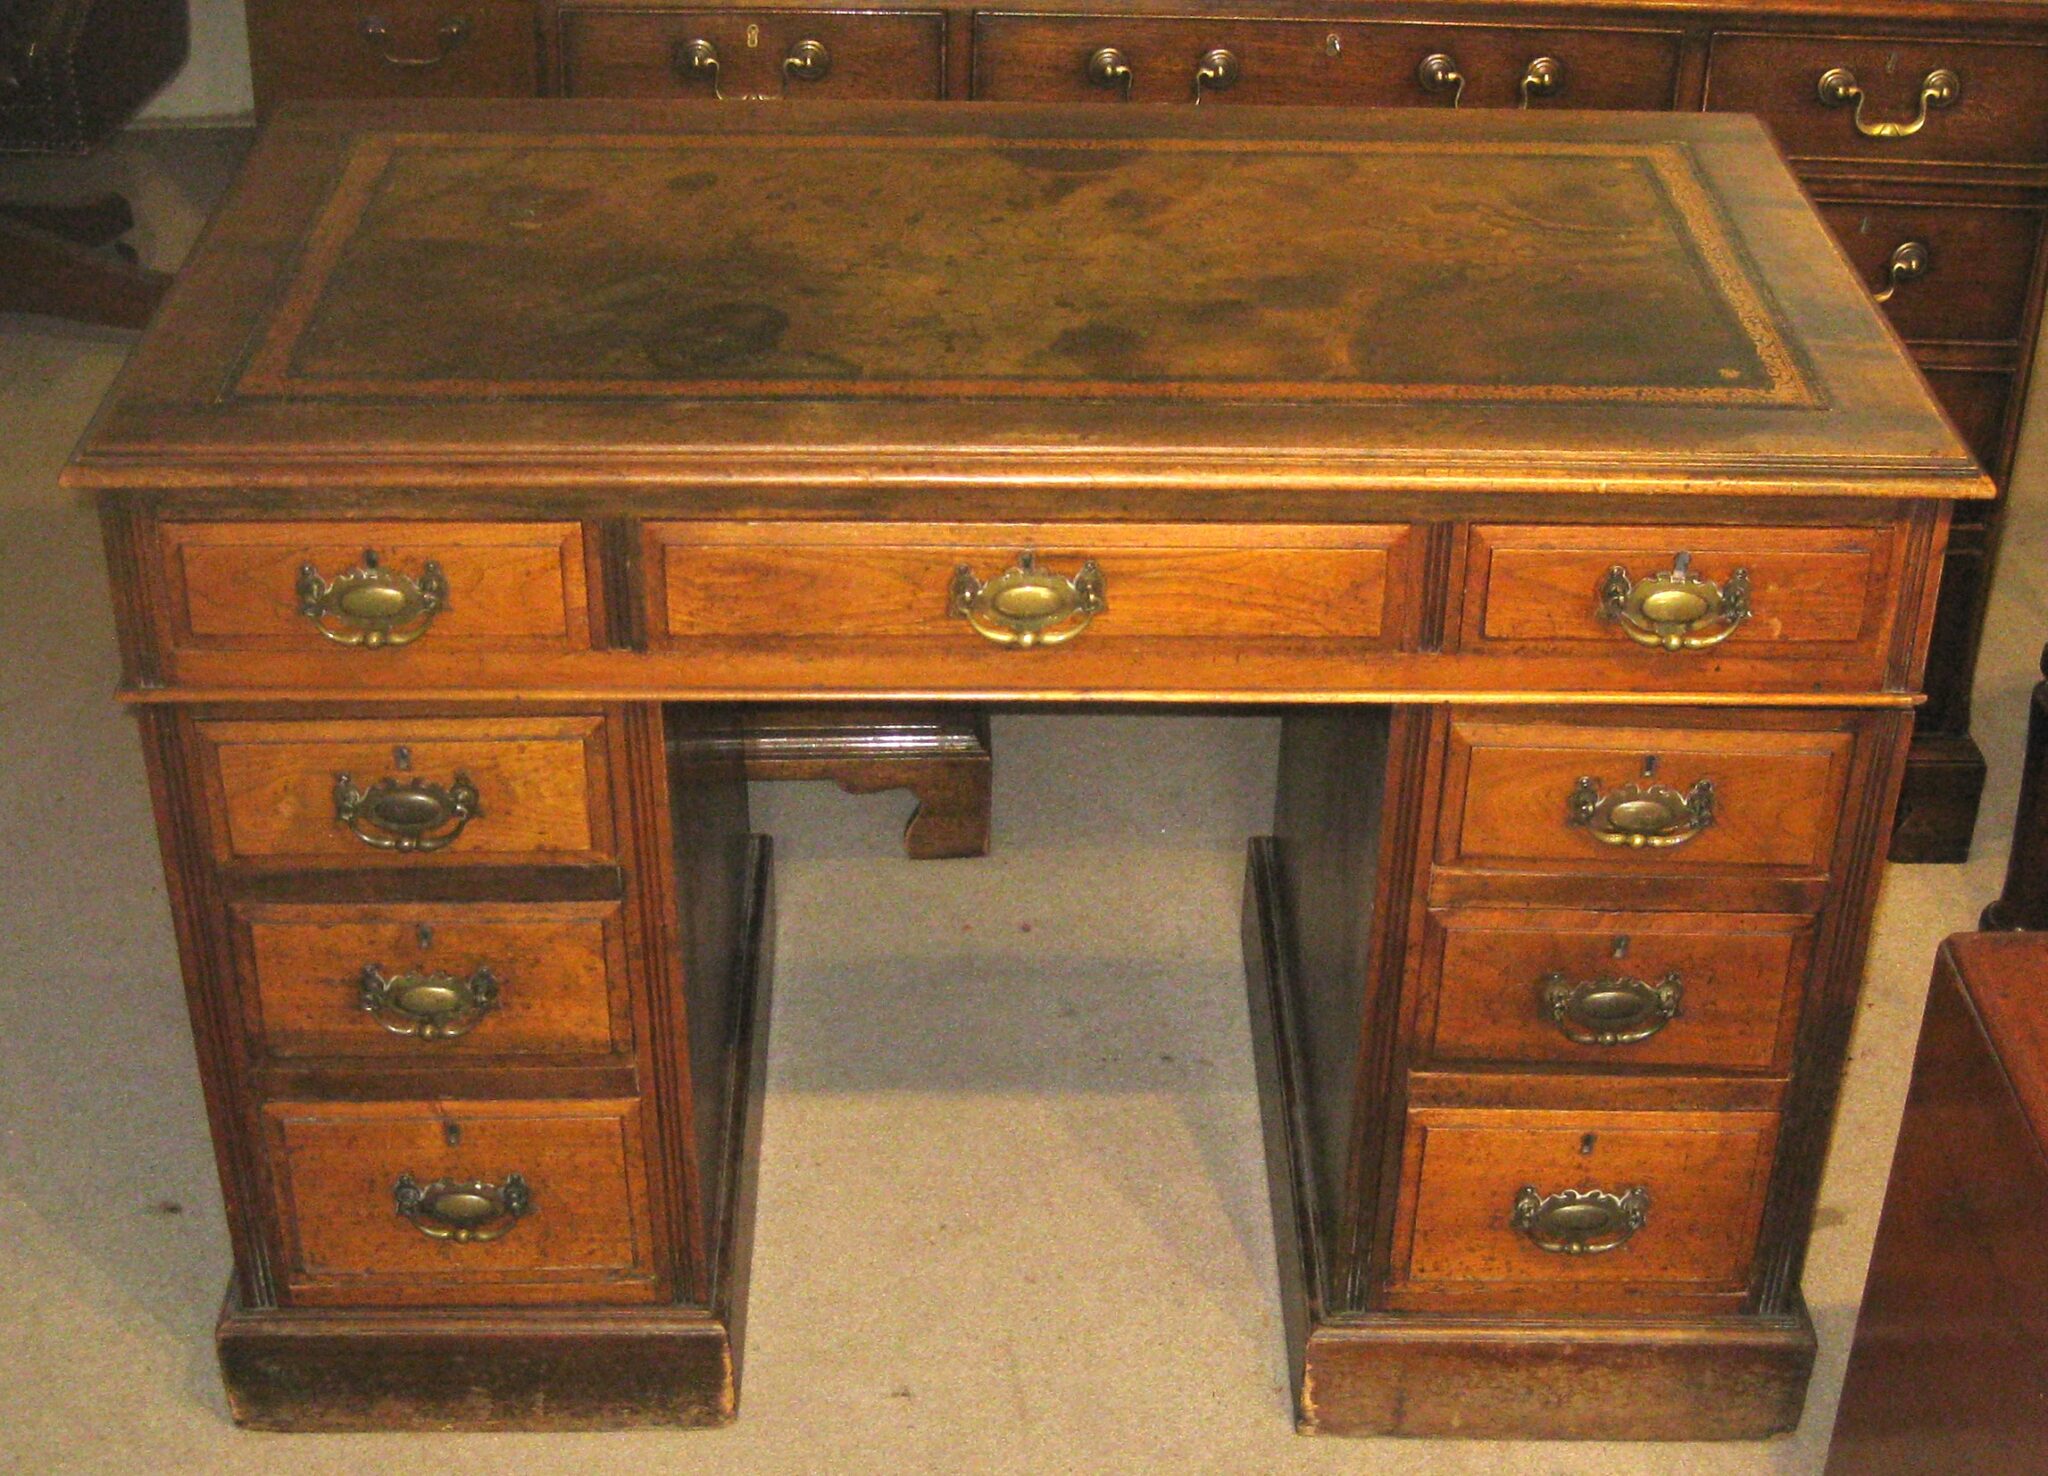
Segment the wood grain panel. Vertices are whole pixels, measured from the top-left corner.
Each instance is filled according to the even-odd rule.
[[[1563,865],[1592,872],[1611,869],[1649,876],[1738,868],[1825,872],[1832,847],[1853,740],[1847,732],[1756,731],[1498,722],[1461,718],[1451,728],[1447,797],[1437,857],[1443,864],[1496,867]],[[1610,845],[1567,821],[1567,800],[1583,775],[1595,779],[1602,795],[1628,783],[1655,782],[1688,794],[1700,779],[1713,782],[1715,821],[1683,844],[1660,848]],[[1645,760],[1656,757],[1656,775],[1646,781]]]
[[[1811,919],[1795,916],[1455,908],[1429,913],[1423,950],[1420,1036],[1424,1053],[1435,1062],[1517,1062],[1614,1069],[1651,1066],[1679,1066],[1737,1071],[1788,1070],[1804,972],[1811,950]],[[1674,975],[1683,989],[1678,1014],[1649,1039],[1613,1045],[1581,1044],[1566,1035],[1544,1007],[1542,983],[1555,970],[1571,983],[1624,976],[1654,984]]]
[[[1746,1289],[1778,1119],[1772,1113],[1475,1111],[1419,1108],[1409,1113],[1403,1166],[1404,1198],[1395,1229],[1396,1256],[1386,1304],[1395,1309],[1457,1305],[1480,1309],[1600,1308],[1649,1310],[1670,1297],[1737,1299]],[[1571,1189],[1645,1190],[1649,1201],[1645,1226],[1624,1244],[1605,1253],[1574,1255],[1542,1250],[1508,1223],[1516,1195],[1525,1184],[1545,1195]]]
[[[491,860],[586,860],[611,854],[611,825],[598,717],[534,717],[485,719],[389,719],[334,721],[203,721],[195,725],[204,751],[217,859],[273,864],[429,866]],[[367,845],[336,817],[335,787],[344,773],[363,791],[384,778],[417,778],[445,788],[467,775],[480,797],[480,811],[444,849],[396,853]]]
[[[234,908],[244,976],[250,985],[244,1004],[256,1049],[277,1057],[361,1056],[425,1062],[499,1055],[598,1054],[631,1049],[632,1033],[618,903],[504,903],[336,905],[244,903]],[[427,971],[467,978],[480,968],[488,969],[500,988],[495,1005],[462,1035],[429,1039],[394,1032],[360,1005],[358,979],[365,965],[375,965],[386,975]]]
[[[274,1103],[263,1109],[288,1302],[305,1305],[444,1304],[537,1301],[645,1301],[653,1298],[657,1281],[648,1222],[639,1105],[633,1101]],[[463,1243],[431,1238],[396,1211],[392,1186],[406,1172],[422,1187],[438,1179],[500,1182],[516,1171],[531,1187],[532,1209],[497,1240]]]

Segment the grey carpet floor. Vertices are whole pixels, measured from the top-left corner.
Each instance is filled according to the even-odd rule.
[[[2048,621],[2048,477],[2024,469],[1977,685],[1978,734],[1993,768],[1974,859],[1966,867],[1891,868],[1806,1286],[1823,1346],[1804,1425],[1771,1443],[1584,1446],[1302,1439],[1291,1433],[1236,928],[1244,840],[1269,826],[1277,725],[1259,717],[1019,716],[998,719],[995,853],[983,861],[907,864],[895,844],[908,802],[800,784],[756,788],[754,818],[778,843],[781,931],[743,1417],[725,1431],[564,1436],[275,1436],[240,1433],[226,1421],[208,1338],[228,1263],[138,749],[116,703],[112,627],[91,511],[55,487],[58,469],[132,340],[118,334],[0,316],[0,1147],[0,1473],[467,1472],[557,1473],[1356,1472],[1570,1476],[1818,1472],[1823,1458],[1934,946],[1970,924],[2003,878],[2028,688]],[[176,263],[242,146],[234,134],[137,133],[90,167],[136,196],[150,259]],[[57,190],[82,178],[70,164],[10,176]]]

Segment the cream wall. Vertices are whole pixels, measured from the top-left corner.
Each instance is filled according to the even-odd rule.
[[[142,117],[155,120],[218,119],[247,115],[252,108],[243,0],[188,0],[191,30],[190,56],[184,68],[144,111]]]

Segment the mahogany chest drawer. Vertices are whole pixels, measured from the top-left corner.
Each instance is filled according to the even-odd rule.
[[[259,113],[289,98],[516,96],[533,95],[539,82],[538,24],[534,7],[525,0],[249,0],[247,14],[252,76]]]
[[[1452,723],[1437,861],[1445,865],[1501,870],[1558,869],[1669,875],[1761,870],[1803,874],[1827,873],[1853,745],[1849,732],[1790,728],[1746,730],[1456,718]]]
[[[611,858],[613,841],[600,717],[533,716],[518,718],[387,718],[356,720],[201,721],[197,724],[216,860],[270,865],[331,866],[578,862]]]
[[[1408,1114],[1387,1306],[1394,1309],[1653,1311],[1658,1305],[1738,1301],[1747,1290],[1778,1124],[1776,1113],[1515,1110],[1417,1107]]]
[[[1711,45],[1706,102],[1707,110],[1757,113],[1769,124],[1786,154],[1795,158],[1833,158],[1880,162],[1932,161],[2014,165],[2048,161],[2048,47],[2038,42],[1967,41],[1936,37],[1727,32],[1715,35]]]
[[[277,1058],[358,1057],[429,1062],[491,1056],[593,1056],[629,1051],[633,1040],[619,902],[602,902],[303,904],[245,902],[233,908],[248,1030],[256,1051]]]
[[[1419,1050],[1433,1064],[1535,1064],[1587,1069],[1656,1066],[1739,1072],[1788,1072],[1814,923],[1801,915],[1567,911],[1518,908],[1432,909],[1426,921]]]
[[[1517,106],[1660,110],[1673,106],[1679,50],[1678,33],[1624,28],[1511,27],[1449,24],[1247,19],[1228,16],[1041,15],[984,13],[975,17],[974,97],[991,100],[1180,102],[1214,98],[1253,103],[1313,103],[1376,106]]]
[[[944,96],[945,16],[940,12],[791,9],[675,9],[576,5],[561,8],[559,19],[563,93],[574,96],[675,96],[751,98],[934,99]]]
[[[1714,685],[1726,661],[1804,662],[1873,685],[1881,681],[1891,642],[1904,531],[1896,526],[1790,527],[1611,526],[1556,524],[1479,524],[1472,528],[1465,576],[1463,649],[1469,652],[1592,660],[1662,683]]]
[[[1882,302],[1896,329],[1907,339],[2013,344],[2022,337],[2042,216],[2038,209],[1950,204],[1920,204],[1824,199],[1817,202],[1841,245]]]
[[[334,522],[166,522],[159,533],[167,603],[166,645],[173,674],[183,681],[245,679],[251,665],[310,682],[359,680],[367,665],[403,671],[415,685],[460,685],[479,655],[539,656],[588,649],[591,643],[584,544],[580,525],[572,522]]]
[[[1158,648],[1169,645],[1214,655],[1225,662],[1251,661],[1263,650],[1392,645],[1408,577],[1406,525],[1015,525],[676,523],[649,524],[647,558],[655,645],[722,654],[722,664],[781,655],[806,662],[845,660],[850,671],[882,650],[909,664],[923,657],[956,675],[985,670],[991,684],[1044,682],[1047,664],[1017,661],[1018,647],[1058,647],[1058,669],[1079,678],[1135,680],[1156,667]]]
[[[552,1102],[270,1103],[263,1111],[275,1213],[289,1300],[301,1304],[649,1301],[656,1289],[639,1105],[627,1100]]]

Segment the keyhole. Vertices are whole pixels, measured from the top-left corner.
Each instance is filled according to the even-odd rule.
[[[433,940],[433,931],[430,925],[421,924],[416,927],[416,939],[419,950],[423,952],[427,951],[431,948]]]
[[[1654,754],[1644,755],[1642,772],[1644,777],[1653,777],[1657,772],[1660,760],[1658,755]]]
[[[1582,1156],[1589,1156],[1593,1153],[1597,1139],[1596,1134],[1589,1132],[1583,1135],[1579,1145],[1579,1151]]]
[[[1326,56],[1335,57],[1341,53],[1342,45],[1340,36],[1333,32],[1327,35],[1323,44],[1323,51]]]
[[[459,1123],[451,1120],[444,1123],[444,1141],[449,1146],[459,1146],[461,1139],[461,1131]]]
[[[1611,952],[1611,957],[1616,960],[1624,959],[1628,953],[1631,941],[1628,935],[1618,935],[1612,939]]]
[[[1895,74],[1898,62],[1898,53],[1894,50],[1888,56],[1885,68],[1885,72],[1888,77]]]
[[[746,27],[745,42],[748,49],[758,49],[760,42],[760,27],[756,24],[751,24]]]
[[[400,745],[393,749],[393,763],[396,770],[402,772],[410,771],[412,764],[412,756],[409,746]]]
[[[1870,217],[1866,215],[1860,221],[1858,234],[1862,235],[1868,235],[1870,231]]]

